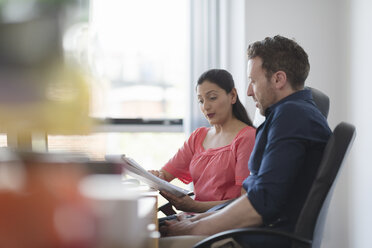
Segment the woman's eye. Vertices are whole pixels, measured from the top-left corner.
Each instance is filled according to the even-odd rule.
[[[203,104],[203,101],[202,100],[198,100],[199,105],[200,104]]]
[[[216,97],[210,97],[210,100],[216,100],[218,98]]]

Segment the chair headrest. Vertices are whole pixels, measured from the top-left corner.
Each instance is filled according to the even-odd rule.
[[[319,90],[311,87],[305,87],[305,89],[307,89],[311,90],[312,96],[315,103],[322,114],[327,118],[328,116],[330,104],[330,100],[328,96],[326,94]]]

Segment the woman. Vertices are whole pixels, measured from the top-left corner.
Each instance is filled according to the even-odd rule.
[[[172,159],[159,171],[149,171],[155,175],[167,181],[171,181],[176,177],[185,183],[194,182],[195,200],[188,196],[179,198],[167,192],[160,192],[170,203],[180,210],[188,212],[204,212],[214,206],[231,199],[239,197],[244,191],[241,186],[244,179],[249,175],[248,162],[255,140],[255,131],[244,107],[238,97],[231,74],[225,70],[213,69],[201,74],[196,87],[197,95],[201,111],[209,122],[211,127],[203,127],[196,129]]]

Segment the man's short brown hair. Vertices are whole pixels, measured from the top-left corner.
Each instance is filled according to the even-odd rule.
[[[308,60],[308,56],[304,49],[293,40],[292,40],[279,35],[272,37],[266,37],[264,40],[255,42],[249,45],[247,53],[248,53],[248,59],[252,59],[259,56],[262,60],[262,67],[266,72],[266,76],[268,80],[271,78],[272,74],[278,71],[284,71],[286,74],[289,82],[294,90],[302,89],[310,69],[310,65]]]

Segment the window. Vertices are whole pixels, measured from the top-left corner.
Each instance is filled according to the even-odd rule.
[[[7,135],[5,134],[0,134],[0,147],[7,147]]]
[[[180,1],[166,0],[138,0],[134,1],[128,0],[93,0],[91,7],[90,38],[92,51],[90,55],[92,72],[100,85],[99,91],[94,93],[103,95],[100,106],[95,105],[93,115],[100,117],[125,118],[183,118],[185,114],[184,103],[186,99],[185,91],[186,85],[189,81],[189,50],[188,13],[187,0]]]
[[[87,153],[91,158],[101,160],[105,154],[114,153],[124,153],[132,157],[149,169],[160,167],[172,157],[185,140],[182,125],[186,110],[187,88],[189,84],[189,42],[190,38],[189,23],[189,0],[156,0],[90,0],[89,23],[77,24],[70,28],[64,38],[64,46],[68,58],[73,59],[86,67],[92,76],[90,81],[92,88],[91,116],[111,121],[97,128],[97,133],[87,136],[48,136],[48,151],[67,151]]]

